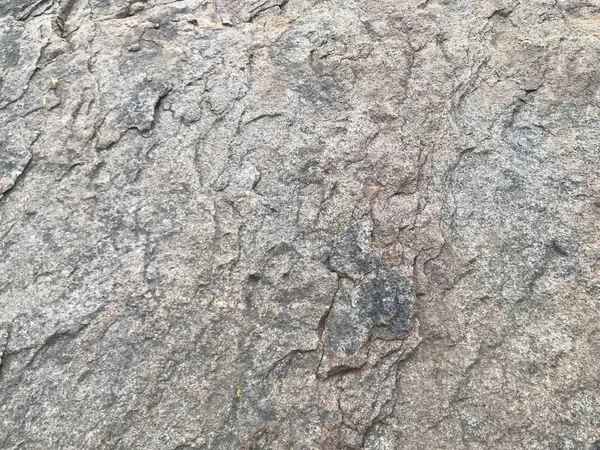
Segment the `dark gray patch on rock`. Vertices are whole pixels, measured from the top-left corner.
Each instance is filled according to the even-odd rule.
[[[370,349],[368,344],[377,339],[388,341],[401,340],[407,337],[411,328],[412,310],[415,299],[414,290],[409,280],[394,272],[375,256],[369,246],[369,232],[363,227],[353,226],[344,233],[334,247],[328,266],[339,275],[339,286],[323,332],[324,350],[323,361],[319,368],[320,376],[328,376],[343,371],[362,367],[368,360]]]
[[[152,126],[155,116],[157,107],[160,101],[170,90],[166,85],[150,81],[146,81],[134,88],[134,95],[126,106],[118,120],[121,125],[127,128],[136,128],[140,131],[148,131]]]
[[[8,343],[8,339],[9,335],[7,330],[1,329],[0,330],[0,367],[1,367],[4,354],[6,350],[6,347]]]

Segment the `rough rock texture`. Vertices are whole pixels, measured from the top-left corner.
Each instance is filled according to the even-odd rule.
[[[249,449],[600,449],[600,1],[428,0],[0,0],[0,449]]]

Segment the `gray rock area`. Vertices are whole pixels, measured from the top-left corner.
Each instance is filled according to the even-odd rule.
[[[231,450],[351,449],[382,450],[600,450],[600,0],[141,0],[0,0],[0,449]]]

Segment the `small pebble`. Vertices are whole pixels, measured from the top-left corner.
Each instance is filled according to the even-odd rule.
[[[128,47],[128,50],[132,52],[138,52],[141,48],[140,44],[138,43],[134,43]]]
[[[229,16],[224,15],[222,16],[221,17],[221,22],[223,26],[233,26],[233,23]]]

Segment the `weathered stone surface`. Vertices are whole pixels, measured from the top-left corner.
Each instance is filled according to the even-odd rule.
[[[15,145],[16,137],[12,136],[8,136],[6,142],[0,144],[0,197],[6,192],[13,187],[18,179],[26,169],[31,160],[32,156],[27,147]]]
[[[600,218],[600,3],[567,1],[307,0],[0,1],[0,449],[16,449],[597,449],[600,445],[600,275],[598,225]]]

